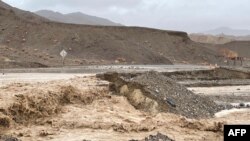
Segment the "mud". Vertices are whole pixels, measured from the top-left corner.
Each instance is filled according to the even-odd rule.
[[[1,113],[0,114],[0,135],[5,133],[5,131],[9,129],[11,125],[11,119],[7,116]],[[1,140],[1,135],[0,138]]]
[[[91,103],[96,99],[98,99],[102,97],[102,96],[94,92],[87,93],[87,94],[83,93],[78,89],[70,85],[68,86],[63,86],[59,87],[58,91],[47,91],[45,92],[41,91],[37,91],[35,95],[23,94],[15,95],[16,98],[15,103],[12,104],[7,110],[8,115],[17,123],[25,124],[30,123],[36,123],[41,122],[40,119],[54,115],[59,114],[62,110],[62,106],[68,104],[75,104],[77,103],[86,105]]]
[[[0,141],[22,141],[18,139],[18,138],[10,136],[5,136],[7,135],[3,136],[0,135]]]
[[[28,96],[20,95],[16,95],[17,99],[15,103],[10,107],[8,109],[9,113],[13,120],[17,123],[26,123],[35,122],[40,118],[47,117],[54,114],[58,113],[60,111],[59,100],[59,96],[54,93],[48,93],[46,94],[39,94],[35,96]]]
[[[161,112],[161,104],[159,99],[154,98],[154,96],[168,96],[167,92],[172,93],[171,88],[177,88],[178,92],[185,92],[184,87],[177,84],[171,79],[156,73],[147,73],[143,75],[131,74],[124,75],[118,74],[116,78],[112,73],[109,75],[103,75],[115,81],[122,80],[120,89],[109,83],[93,76],[78,77],[71,79],[41,82],[23,83],[25,82],[7,84],[0,87],[0,113],[1,127],[0,140],[10,139],[27,141],[41,141],[45,140],[52,141],[59,141],[63,140],[74,141],[78,140],[101,141],[107,141],[114,140],[127,141],[132,139],[136,140],[155,139],[163,140],[168,137],[169,139],[178,141],[223,140],[222,128],[224,124],[233,123],[237,124],[250,123],[249,118],[249,111],[239,111],[236,113],[224,114],[219,117],[196,119],[191,119],[183,116],[179,113],[165,111]],[[174,109],[180,107],[178,101],[171,100],[164,104]],[[153,91],[152,97],[149,97],[148,93],[144,93]],[[169,89],[166,90],[161,88],[163,85]],[[115,88],[119,93],[114,94]],[[15,109],[12,105],[18,105]],[[142,87],[145,85],[153,87]],[[150,80],[152,83],[145,83]],[[147,111],[145,108],[152,109]],[[126,82],[127,86],[122,83]]]

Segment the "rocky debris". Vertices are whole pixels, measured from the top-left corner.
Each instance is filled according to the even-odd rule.
[[[157,135],[149,135],[151,136],[144,138],[146,139],[140,140],[140,141],[175,141],[171,139],[167,136],[160,133],[157,133]],[[139,140],[129,140],[132,141],[139,141]]]
[[[238,104],[234,103],[236,104],[232,104],[233,107],[239,109],[246,108],[250,108],[250,104],[249,103],[245,103],[241,102],[242,103],[236,103]]]
[[[244,103],[240,103],[239,106],[241,107],[245,107],[245,104]]]
[[[163,74],[155,72],[147,72],[140,74],[128,74],[108,73],[101,75],[96,76],[106,80],[112,82],[110,86],[110,90],[117,94],[125,96],[132,105],[137,109],[152,113],[164,112],[168,112],[181,115],[190,118],[209,118],[213,116],[217,112],[224,109],[213,101],[209,98],[196,95],[192,92],[188,90],[183,86],[177,83],[172,79],[163,75]]]
[[[245,71],[241,70],[232,69],[224,67],[220,67],[222,68],[217,68],[210,70],[206,70],[188,71],[168,72],[164,73],[164,75],[171,78],[175,80],[181,81],[186,80],[217,80],[215,81],[221,80],[225,80],[238,79],[242,80],[243,79],[250,79],[250,73]]]
[[[22,141],[18,139],[18,138],[10,136],[3,135],[2,137],[0,134],[0,141]]]

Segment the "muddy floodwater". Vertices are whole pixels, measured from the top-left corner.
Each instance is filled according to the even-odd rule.
[[[196,83],[195,87],[188,84],[181,84],[181,82],[192,80],[193,81],[204,81],[204,79],[213,78],[211,81],[218,79],[233,77],[241,80],[248,80],[248,74],[244,72],[239,75],[233,71],[221,69],[211,70],[211,67],[193,70],[189,68],[165,71],[158,73],[144,73],[140,71],[140,74],[131,72],[125,73],[121,70],[121,76],[116,76],[118,81],[114,80],[112,75],[116,75],[116,73],[106,75],[111,77],[106,80],[96,76],[96,72],[88,73],[26,73],[8,73],[0,76],[0,140],[13,138],[24,141],[41,141],[45,140],[52,141],[62,141],[60,140],[75,141],[89,140],[94,141],[103,141],[118,140],[122,141],[137,140],[142,140],[151,135],[155,135],[177,141],[195,141],[206,140],[223,141],[223,124],[250,124],[250,110],[246,107],[237,107],[237,104],[249,102],[250,83],[244,81],[244,85],[226,86],[217,86],[213,84]],[[199,109],[203,109],[202,104],[194,100],[194,104],[201,106],[198,110],[194,109],[189,109],[180,104],[178,95],[184,92],[188,92],[190,103],[195,95],[201,100],[205,100],[209,98],[210,103],[206,103],[224,110],[216,112],[212,117],[205,117],[206,113],[215,113],[204,107],[204,113]],[[164,106],[173,106],[169,112],[163,108],[159,110],[157,107]],[[158,96],[168,96],[161,99],[152,96]],[[147,111],[147,106],[154,109],[153,111]],[[203,114],[201,117],[197,114],[193,116],[193,112]],[[235,107],[227,105],[235,103]],[[164,90],[169,92],[165,95]],[[146,106],[141,108],[140,104]],[[170,71],[172,74],[165,74]],[[175,73],[177,70],[182,72]],[[224,75],[226,71],[227,76]]]

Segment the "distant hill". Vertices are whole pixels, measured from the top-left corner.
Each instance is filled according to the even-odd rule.
[[[226,27],[219,27],[221,28],[217,28],[215,29],[202,32],[200,33],[204,34],[217,35],[218,35],[222,34],[236,36],[245,36],[250,35],[250,30],[244,29],[234,29]]]
[[[27,21],[32,22],[48,21],[49,20],[45,18],[37,15],[33,13],[28,11],[24,11],[17,8],[11,6],[7,4],[0,0],[0,7],[1,9],[10,10],[8,11],[13,12],[20,18]],[[0,14],[4,14],[2,13],[0,13]]]
[[[71,13],[67,14],[63,14],[61,13],[48,10],[41,10],[36,12],[34,12],[38,15],[46,18],[52,21],[54,21],[64,23],[80,24],[91,25],[96,25],[113,26],[122,26],[122,25],[111,21],[107,19],[94,16],[89,16],[91,15],[84,14],[80,12]]]
[[[199,34],[190,34],[189,36],[191,40],[195,41],[196,42],[202,43],[217,44],[224,44],[230,42],[235,40],[224,36],[222,36],[216,35],[218,36],[213,35]]]
[[[216,35],[200,34],[189,34],[190,39],[196,42],[204,43],[215,44],[223,44],[228,43],[234,41],[250,41],[250,35],[246,36],[233,36],[221,34],[220,35]]]

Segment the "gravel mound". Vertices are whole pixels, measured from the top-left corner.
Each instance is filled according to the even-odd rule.
[[[181,115],[190,118],[209,118],[213,116],[217,112],[223,109],[222,107],[218,106],[215,102],[208,98],[196,95],[181,85],[176,83],[174,80],[165,76],[160,73],[154,72],[149,72],[141,74],[127,74],[107,73],[102,76],[98,76],[101,78],[113,82],[110,86],[111,90],[118,94],[126,96],[130,102],[135,108],[149,112],[155,111],[160,112],[168,112]]]
[[[167,136],[160,133],[156,134],[158,135],[149,135],[151,136],[144,138],[146,139],[140,140],[143,141],[175,141],[171,139]],[[129,140],[132,141],[139,141],[137,140]]]

